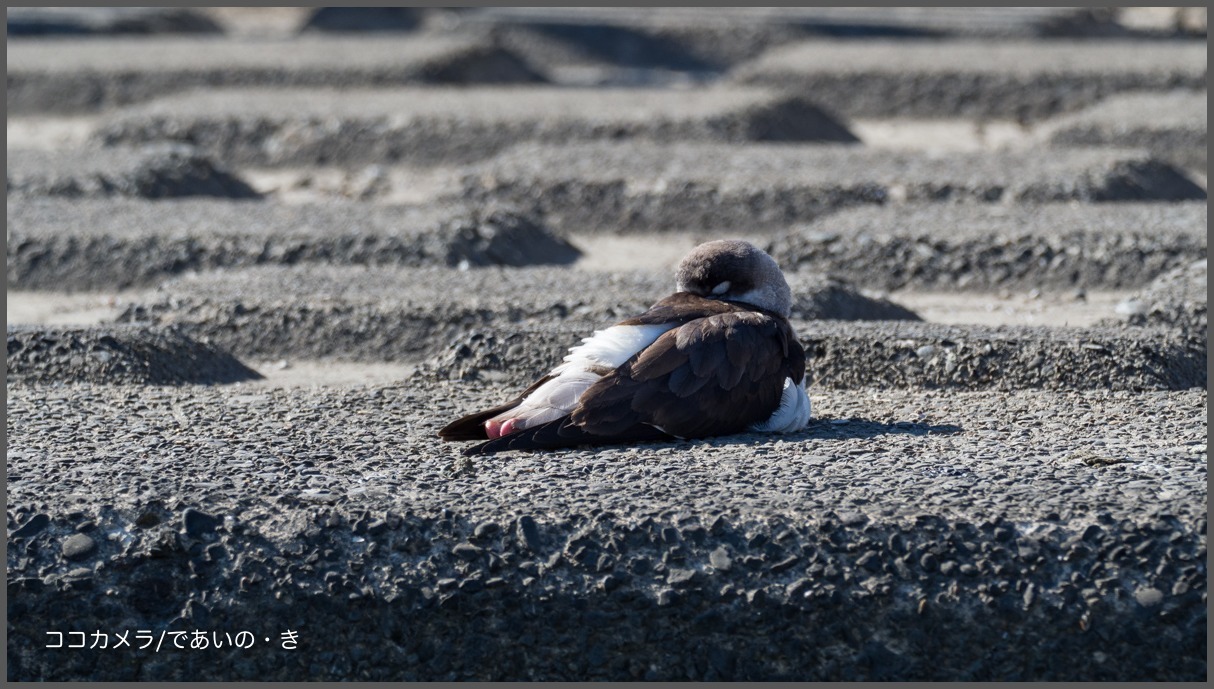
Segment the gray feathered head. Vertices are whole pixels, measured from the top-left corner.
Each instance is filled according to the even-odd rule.
[[[748,242],[740,240],[718,240],[699,245],[681,260],[676,273],[676,289],[704,297],[748,304],[788,317],[791,310],[792,299],[790,287],[778,265],[770,255]]]

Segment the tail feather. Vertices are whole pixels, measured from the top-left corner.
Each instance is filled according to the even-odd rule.
[[[464,416],[448,424],[438,432],[439,437],[446,441],[475,440],[484,440],[489,439],[484,427],[484,422],[491,418],[516,407],[530,394],[540,386],[550,380],[552,376],[548,375],[537,381],[514,399],[496,407]]]
[[[466,448],[462,454],[469,456],[489,454],[512,450],[541,450],[565,448],[589,445],[612,444],[633,441],[673,440],[673,437],[654,427],[642,424],[631,427],[622,434],[607,436],[590,434],[571,422],[567,416]]]
[[[486,440],[488,436],[484,427],[484,422],[490,418],[509,409],[515,405],[504,405],[465,416],[450,423],[439,431],[438,436],[446,441],[475,440]]]

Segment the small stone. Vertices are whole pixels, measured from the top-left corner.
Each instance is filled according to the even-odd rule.
[[[678,568],[671,568],[668,573],[666,582],[672,586],[679,586],[688,585],[694,582],[698,574],[697,570]]]
[[[797,555],[792,555],[772,565],[770,570],[774,573],[782,572],[796,565],[801,560]]]
[[[532,517],[528,516],[523,516],[518,521],[517,530],[516,534],[520,544],[525,548],[533,552],[538,552],[542,546],[538,526]]]
[[[848,511],[847,512],[843,512],[838,515],[840,521],[843,525],[853,527],[863,526],[869,520],[862,512]]]
[[[732,566],[732,560],[724,547],[719,547],[710,553],[709,557],[709,561],[712,567],[719,571],[726,572],[730,570]]]
[[[934,553],[924,553],[920,559],[919,565],[926,571],[931,572],[936,571],[940,565],[940,560]]]
[[[1149,587],[1144,587],[1136,590],[1134,595],[1137,602],[1144,607],[1153,607],[1162,603],[1164,596],[1163,592],[1158,589]]]
[[[470,457],[461,456],[456,458],[448,468],[451,475],[458,477],[475,477],[477,474],[476,465]]]
[[[72,535],[65,539],[62,545],[62,551],[63,557],[69,560],[74,560],[81,559],[89,555],[96,547],[96,543],[92,538],[84,534],[78,533]]]
[[[678,593],[671,589],[664,589],[658,593],[657,602],[660,607],[667,607],[673,605],[678,602],[680,597]]]
[[[597,559],[594,568],[596,572],[604,572],[609,571],[615,567],[615,559],[609,554],[605,553],[601,553]]]
[[[762,589],[754,589],[746,592],[745,597],[748,604],[753,605],[763,605],[767,600],[767,593]]]
[[[811,587],[813,581],[808,578],[802,578],[793,582],[786,587],[786,596],[791,599],[803,594]]]
[[[856,561],[857,567],[861,567],[871,571],[880,571],[882,563],[878,554],[874,551],[869,550]]]
[[[484,550],[470,543],[465,543],[456,544],[452,551],[452,554],[467,561],[472,561],[478,559]]]
[[[474,537],[478,539],[488,539],[493,537],[500,531],[500,527],[496,523],[489,521],[477,525],[474,531]]]

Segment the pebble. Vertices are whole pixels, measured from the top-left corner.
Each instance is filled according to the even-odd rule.
[[[1164,598],[1164,593],[1158,589],[1146,587],[1137,589],[1134,594],[1135,600],[1142,606],[1147,608],[1157,606],[1163,602]]]
[[[480,548],[470,543],[465,542],[456,545],[452,550],[452,554],[459,558],[468,561],[478,560],[484,551]]]
[[[679,568],[671,568],[667,574],[667,583],[672,586],[682,586],[692,584],[697,578],[699,573],[695,570]]]
[[[96,546],[94,539],[87,535],[80,533],[76,533],[63,540],[62,547],[62,553],[64,558],[70,560],[77,560],[85,558],[95,550]]]
[[[726,550],[722,547],[718,547],[711,552],[709,556],[709,561],[713,568],[719,571],[728,572],[732,567],[732,560]]]
[[[517,525],[517,536],[520,542],[524,547],[532,552],[539,552],[542,546],[538,527],[534,519],[529,516],[523,516],[519,518]]]

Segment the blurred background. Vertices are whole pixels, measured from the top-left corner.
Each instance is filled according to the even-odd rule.
[[[988,250],[1012,253],[997,214],[1057,203],[1205,199],[1205,8],[1184,7],[1073,8],[225,8],[11,8],[8,14],[8,189],[23,211],[34,201],[107,199],[126,211],[151,198],[256,199],[263,207],[348,200],[371,213],[390,205],[462,207],[473,214],[498,202],[527,217],[529,239],[479,238],[485,247],[446,247],[443,257],[397,256],[373,248],[361,258],[322,250],[315,263],[566,264],[608,271],[629,267],[665,271],[691,246],[707,237],[743,236],[783,250],[782,263],[887,290],[908,289],[907,304],[934,317],[979,319],[992,308],[1019,322],[1042,322],[1041,287],[1066,287],[1065,297],[1110,290],[1100,311],[1055,304],[1065,322],[1096,322],[1153,275],[1110,275],[1108,266],[1076,267],[1065,256],[1084,249],[1038,235],[1016,249],[1041,254],[989,270],[960,257],[977,275],[939,269],[959,249],[954,226],[991,223]],[[62,205],[36,229],[20,219],[10,201],[9,289],[115,290],[152,285],[185,270],[305,260],[297,250],[264,250],[282,231],[209,225],[206,212],[152,205],[135,213],[166,215],[203,236],[257,234],[255,256],[226,255],[168,240],[165,227],[123,225],[151,255],[130,254],[136,239],[108,237],[123,259],[94,251],[61,253],[54,241],[75,241],[71,207]],[[878,234],[891,257],[895,240],[914,248],[897,267],[895,279],[879,260],[869,280],[860,256],[844,260],[817,238],[837,236],[826,216],[854,207],[970,203],[965,218],[932,218],[936,226],[898,227],[893,213],[857,229],[847,215],[838,221],[846,236]],[[308,227],[278,218],[309,240],[341,235],[374,245],[392,228],[348,217],[340,227]],[[1033,293],[1036,303],[965,301],[931,293],[959,283],[973,292]],[[55,319],[44,308],[76,310],[77,301],[58,307],[35,295],[9,306],[19,319]],[[1089,221],[1043,222],[1058,233],[1085,231]],[[1150,270],[1161,272],[1196,254],[1168,248],[1175,255]],[[1067,264],[1040,272],[1026,263],[1055,261]],[[191,254],[174,263],[159,251]]]
[[[698,242],[724,237],[748,238],[771,252],[799,286],[803,319],[918,319],[949,324],[1079,326],[1201,320],[1204,289],[1206,162],[1206,12],[1205,8],[226,8],[11,8],[8,14],[8,322],[56,325],[139,322],[179,325],[257,361],[317,358],[417,364],[467,335],[467,319],[439,317],[440,331],[347,323],[316,299],[399,305],[401,300],[439,299],[410,284],[414,270],[433,270],[445,307],[474,305],[487,297],[450,270],[502,266],[535,301],[526,318],[558,314],[572,326],[642,307],[660,294],[677,259]],[[582,279],[556,267],[627,281],[589,295],[563,286]],[[320,308],[310,337],[285,331],[273,319]],[[372,298],[363,283],[385,285]]]

